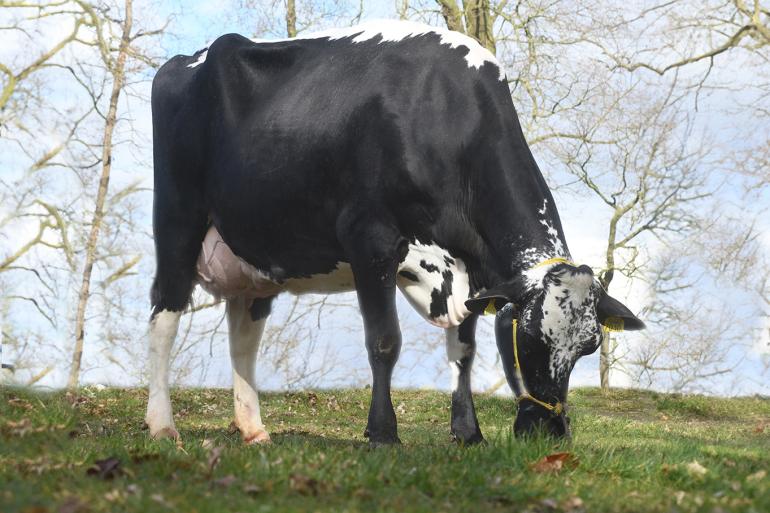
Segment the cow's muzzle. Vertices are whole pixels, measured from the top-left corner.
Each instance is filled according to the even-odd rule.
[[[519,402],[519,408],[513,427],[515,436],[528,436],[540,434],[557,438],[571,438],[569,423],[569,419],[564,412],[557,414],[535,403],[527,401]]]

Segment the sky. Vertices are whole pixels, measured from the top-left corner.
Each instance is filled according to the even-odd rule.
[[[238,2],[225,1],[217,2],[153,2],[151,15],[144,11],[141,18],[157,24],[174,12],[170,29],[176,36],[164,39],[163,51],[169,55],[177,53],[191,54],[206,45],[218,35],[237,31],[249,35],[251,16],[233,17]],[[318,338],[311,354],[296,355],[297,363],[307,359],[311,367],[331,360],[338,364],[314,385],[323,386],[364,385],[370,380],[360,320],[354,308],[322,315],[320,326],[313,335]],[[394,386],[404,387],[449,389],[450,373],[444,354],[442,331],[423,322],[403,299],[399,298],[399,310],[404,336],[402,353],[394,374]],[[587,198],[581,198],[567,192],[557,191],[555,195],[569,247],[575,261],[598,267],[602,259],[606,238],[605,227],[609,213]],[[201,344],[193,349],[207,365],[206,374],[194,373],[183,380],[184,384],[194,386],[229,386],[231,382],[228,352],[224,335],[219,334],[211,344]],[[502,376],[489,318],[479,325],[478,354],[473,377],[475,390],[484,390],[498,383]],[[130,161],[138,167],[147,166],[150,161],[148,145],[151,124],[147,104],[128,97],[123,104],[135,127],[148,136],[138,156],[135,147],[119,149],[115,163]],[[758,352],[741,365],[749,379],[737,383],[725,380],[712,392],[719,395],[769,393],[766,386],[759,378],[760,365]],[[83,376],[84,382],[123,385],[136,384],[135,378],[119,372],[110,364],[89,370]],[[633,289],[621,275],[613,284],[613,294],[635,311],[639,311],[646,295],[643,285],[637,283]],[[598,355],[580,359],[570,381],[573,386],[598,386]],[[281,389],[287,386],[286,377],[263,363],[257,366],[263,389]],[[382,18],[392,11],[392,2],[368,2],[362,20]],[[114,188],[138,178],[149,190],[152,180],[146,168],[136,172],[117,173]],[[62,382],[66,368],[51,373],[42,384],[53,387]],[[614,372],[611,380],[616,387],[634,385],[624,373]],[[143,283],[148,291],[153,264],[145,261],[142,265]],[[641,338],[630,334],[620,338],[621,348],[641,343]],[[276,304],[274,318],[280,319],[290,298],[284,297]],[[770,248],[770,221],[763,228],[765,244]],[[739,185],[735,184],[735,208],[740,209]],[[356,296],[347,293],[341,300],[354,305]],[[152,252],[151,239],[142,241],[147,252]],[[147,204],[151,199],[148,191],[140,197]],[[148,84],[138,84],[137,89],[147,91]],[[144,343],[144,328],[136,343]],[[757,337],[757,348],[763,347],[761,338]],[[500,389],[500,393],[509,393],[507,385]],[[139,4],[137,9],[148,9],[147,4]],[[25,234],[18,231],[15,235],[23,240]],[[719,294],[712,288],[708,293]]]

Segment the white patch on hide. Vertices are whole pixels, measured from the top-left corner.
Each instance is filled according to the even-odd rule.
[[[352,43],[360,43],[381,37],[380,43],[401,41],[410,38],[432,33],[440,36],[440,44],[447,45],[452,49],[459,48],[467,49],[468,53],[464,57],[469,68],[479,69],[487,62],[497,67],[499,71],[499,80],[505,80],[505,73],[494,55],[472,38],[461,33],[410,21],[392,20],[374,20],[350,27],[336,28],[305,34],[301,34],[295,38],[267,39],[252,39],[254,43],[265,44],[276,43],[296,40],[323,39],[336,40],[352,37]],[[188,64],[188,68],[194,68],[204,62],[208,51],[204,51],[195,62]]]
[[[195,61],[187,65],[188,68],[194,68],[203,63],[206,59],[208,51],[208,48],[207,48],[200,53]]]
[[[296,295],[310,293],[328,294],[355,290],[355,282],[350,264],[339,261],[331,272],[296,278],[289,278],[281,282],[273,279],[267,273],[252,266],[233,253],[213,225],[205,237],[197,264],[198,283],[208,292],[220,298],[261,298],[270,297],[286,291]],[[408,301],[427,320],[438,327],[447,328],[458,325],[471,313],[464,305],[469,296],[469,278],[464,262],[454,257],[446,250],[434,244],[423,244],[418,241],[410,245],[405,259],[397,269],[400,274],[403,270],[410,278],[397,274],[397,284]]]
[[[599,330],[595,305],[595,297],[600,288],[592,275],[585,273],[576,273],[566,270],[558,276],[559,283],[547,283],[542,309],[541,333],[550,340],[550,375],[555,379],[566,372],[578,356],[584,344],[590,341],[598,342],[597,337],[602,336]]]
[[[409,245],[408,253],[398,270],[397,285],[409,302],[428,322],[443,328],[459,325],[470,313],[464,303],[469,297],[469,279],[465,264],[462,260],[454,257],[446,250],[435,244],[425,244],[418,241]],[[451,274],[451,293],[444,298],[442,288],[447,280],[447,273]],[[442,314],[435,316],[431,315],[432,306],[441,310]],[[417,281],[400,274],[404,271]]]
[[[459,379],[461,372],[460,361],[450,361],[450,367],[452,375],[452,379],[451,388],[452,392],[458,391],[459,386]]]
[[[296,295],[310,293],[326,294],[331,293],[346,292],[355,290],[355,282],[350,264],[345,262],[338,262],[335,267],[331,272],[323,274],[315,274],[305,278],[293,278],[285,280],[283,284],[284,290]]]

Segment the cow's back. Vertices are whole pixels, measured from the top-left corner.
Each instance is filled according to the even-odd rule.
[[[185,173],[191,183],[200,188],[213,223],[238,256],[278,280],[326,272],[346,259],[335,234],[340,216],[352,209],[367,207],[374,215],[389,216],[407,238],[461,245],[473,228],[463,225],[467,175],[474,173],[471,154],[499,139],[510,109],[500,109],[496,102],[511,102],[495,58],[467,37],[467,47],[433,29],[400,39],[387,29],[378,35],[353,27],[349,35],[258,43],[236,35],[221,36],[203,53],[173,59],[159,71],[152,91],[155,123],[156,157],[185,160],[186,167],[169,172]]]

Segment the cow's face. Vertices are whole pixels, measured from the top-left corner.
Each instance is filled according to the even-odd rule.
[[[524,434],[540,429],[559,437],[569,435],[569,428],[564,410],[567,394],[570,374],[579,357],[594,353],[600,345],[603,335],[603,324],[610,324],[613,328],[642,329],[644,324],[619,302],[606,294],[589,267],[559,264],[538,273],[532,273],[520,281],[485,291],[467,303],[472,312],[483,310],[492,302],[499,307],[496,319],[496,338],[508,382],[520,401],[514,428],[515,434]]]

